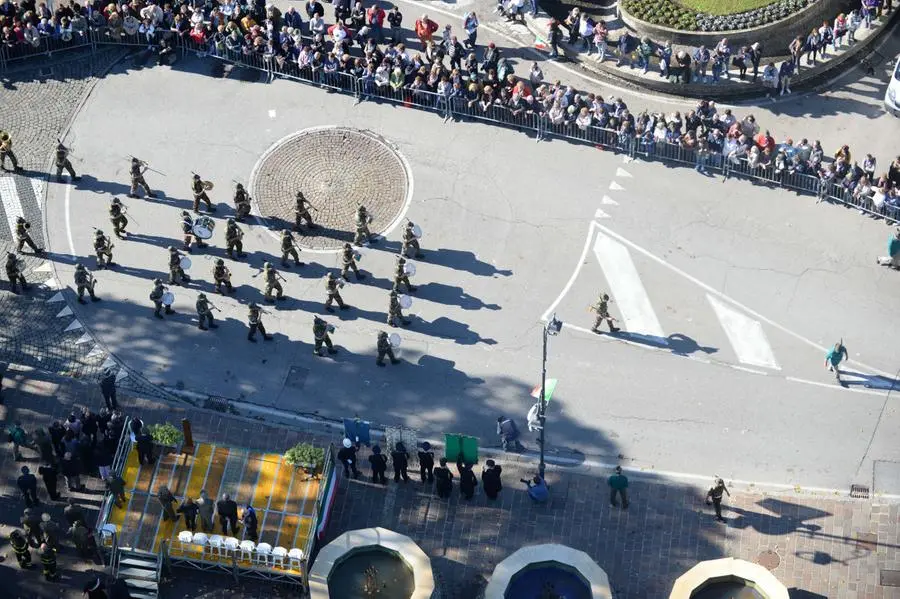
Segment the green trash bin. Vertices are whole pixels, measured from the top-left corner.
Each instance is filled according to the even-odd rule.
[[[455,463],[460,452],[462,452],[464,461],[470,464],[474,464],[478,462],[478,438],[460,434],[451,434],[449,433],[445,435],[445,452],[444,456],[448,462]]]

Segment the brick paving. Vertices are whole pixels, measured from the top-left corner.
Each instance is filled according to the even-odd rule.
[[[727,500],[726,525],[715,523],[699,489],[669,481],[631,479],[631,506],[627,512],[609,506],[604,476],[553,469],[547,472],[553,495],[549,506],[534,505],[517,480],[531,473],[525,462],[503,462],[505,488],[497,502],[490,502],[479,492],[470,503],[461,499],[456,488],[450,500],[441,500],[419,483],[375,485],[363,479],[354,482],[341,479],[326,541],[347,530],[378,525],[412,536],[430,556],[443,599],[476,597],[495,565],[521,545],[549,542],[562,543],[588,552],[609,575],[616,598],[665,598],[676,577],[700,560],[731,556],[753,561],[778,562],[773,571],[795,598],[874,599],[900,598],[900,588],[879,586],[881,569],[899,570],[898,505],[812,496],[735,493]],[[150,423],[190,418],[197,440],[278,452],[301,440],[336,443],[340,436],[317,425],[294,429],[212,411],[142,399],[123,399],[124,408]],[[0,409],[5,422],[19,418],[29,430],[69,413],[73,405],[102,406],[97,386],[45,373],[15,368],[5,380],[4,404]],[[0,583],[14,584],[21,597],[76,596],[67,589],[96,564],[76,564],[70,547],[62,553],[65,581],[48,591],[34,572],[20,576],[6,540],[10,525],[17,521],[22,507],[14,483],[17,468],[8,449],[0,457],[3,486],[0,551],[8,556],[0,566]],[[167,585],[169,596],[245,599],[289,593],[278,585],[234,583],[229,576],[196,574],[176,569]],[[99,496],[79,496],[86,506],[96,506]],[[874,533],[876,544],[862,534]]]

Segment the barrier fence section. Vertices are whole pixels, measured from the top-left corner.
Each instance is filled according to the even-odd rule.
[[[434,113],[447,120],[472,120],[506,127],[534,135],[537,141],[552,138],[587,144],[638,158],[688,165],[730,177],[749,179],[815,196],[821,201],[843,204],[896,224],[900,218],[900,208],[886,202],[884,195],[877,191],[855,192],[840,182],[826,181],[817,176],[785,169],[777,170],[771,165],[752,165],[745,157],[729,158],[718,152],[698,152],[682,145],[658,141],[628,132],[577,123],[565,114],[543,113],[536,105],[508,106],[462,95],[445,95],[411,85],[392,85],[385,77],[366,73],[361,78],[350,73],[331,71],[320,65],[299,66],[296,62],[268,52],[262,47],[230,49],[221,44],[174,34],[169,31],[146,33],[129,33],[120,28],[95,28],[66,42],[56,38],[46,38],[38,48],[14,47],[20,55],[13,56],[7,46],[1,54],[4,62],[32,56],[45,55],[68,48],[113,44],[154,49],[164,40],[183,56],[190,52],[201,58],[211,57],[231,64],[265,73],[267,83],[279,77],[354,96],[359,101],[387,102]]]

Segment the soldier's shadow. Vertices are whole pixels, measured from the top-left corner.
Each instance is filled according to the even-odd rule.
[[[181,241],[177,239],[139,233],[128,232],[127,240],[121,243],[126,243],[132,241],[139,243],[144,243],[150,245],[154,245],[163,248],[170,246],[181,247]]]
[[[485,304],[482,300],[467,293],[460,286],[452,286],[434,282],[430,282],[418,288],[418,294],[419,296],[435,302],[450,305],[456,305],[465,310],[478,310],[482,309],[495,310],[500,310],[501,306],[497,304]]]
[[[410,327],[429,336],[452,340],[461,345],[473,345],[478,343],[482,343],[488,345],[496,345],[497,341],[491,338],[483,338],[477,333],[471,330],[468,325],[445,317],[441,317],[433,321],[429,322],[415,316],[410,319],[413,321]]]
[[[342,321],[352,321],[360,319],[367,320],[381,324],[386,322],[387,316],[387,312],[379,312],[367,310],[355,306],[344,298],[345,303],[351,308],[342,310],[335,304],[331,305],[334,309],[333,313],[328,312],[325,308],[324,303],[324,299],[326,295],[323,288],[322,293],[322,301],[311,301],[299,298],[294,298],[290,303],[286,303],[282,310],[298,310],[313,314],[332,318],[336,318]]]

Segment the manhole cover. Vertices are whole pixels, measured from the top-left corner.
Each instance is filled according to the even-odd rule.
[[[310,211],[319,229],[304,229],[295,235],[298,245],[312,249],[336,249],[354,237],[357,206],[362,202],[374,220],[369,227],[373,234],[386,232],[401,216],[406,207],[411,183],[406,161],[383,139],[369,132],[343,127],[324,127],[304,130],[279,141],[264,154],[253,170],[250,192],[261,216],[267,220],[270,227],[277,230],[293,226],[295,218],[295,198],[298,190],[319,210]]]
[[[756,560],[756,563],[771,571],[777,568],[780,563],[780,557],[775,551],[767,550],[760,553]]]

